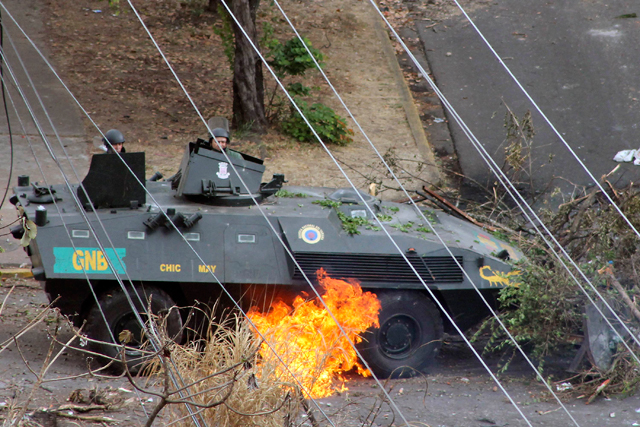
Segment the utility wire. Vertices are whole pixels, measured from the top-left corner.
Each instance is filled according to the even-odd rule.
[[[328,312],[342,333],[356,352],[367,369],[372,372],[372,376],[377,381],[383,392],[392,404],[407,426],[410,425],[406,419],[384,387],[369,367],[366,361],[362,358],[357,349],[331,311],[324,300],[295,259],[295,258],[269,219],[259,203],[255,198],[241,176],[233,163],[229,158],[227,154],[220,146],[216,139],[213,137],[222,153],[253,201],[259,211],[264,218],[271,229],[274,235],[279,241],[307,282]],[[199,110],[197,106],[191,97],[165,55],[139,14],[137,10],[130,0],[127,1],[156,48],[178,83],[189,100],[200,119],[208,130],[209,134],[213,136],[213,132]],[[253,43],[244,30],[238,23],[235,17],[223,0],[222,3],[229,12],[241,29],[253,47]],[[240,311],[248,318],[244,312],[231,296],[226,289],[217,278],[215,278]],[[267,66],[273,75],[275,75],[269,66],[265,62],[265,66]],[[317,408],[322,411],[319,405],[313,400]],[[315,130],[307,123],[315,135]],[[275,349],[272,350],[276,356]],[[333,424],[329,418],[326,419]],[[214,277],[216,276],[211,272]]]
[[[27,107],[35,124],[48,151],[54,161],[60,170],[68,191],[78,208],[78,210],[92,233],[100,249],[105,255],[105,260],[113,272],[117,271],[114,266],[112,261],[109,256],[106,256],[107,252],[90,222],[63,169],[33,111],[15,76],[7,63],[7,69],[9,70],[23,101]],[[132,300],[124,284],[118,275],[114,273],[114,275],[125,295],[136,319],[140,324],[143,329],[147,329],[146,324],[141,317]],[[105,228],[91,203],[89,204],[96,214],[96,218],[99,223],[117,258],[128,277],[122,260],[118,255],[112,242]],[[152,330],[147,330],[150,341],[156,352],[159,351],[157,335]],[[106,324],[114,344],[118,342],[113,335],[102,309],[99,299],[96,303]],[[129,281],[143,308],[145,305],[129,277]],[[174,382],[176,381],[174,376],[181,373],[166,369]],[[4,52],[0,52],[5,62],[6,64],[6,58]],[[82,184],[80,186],[90,200]],[[194,422],[199,426],[200,422],[194,418]],[[65,149],[65,153],[70,162],[69,157]],[[160,359],[161,363],[165,363],[164,359]],[[92,288],[92,293],[95,295]]]
[[[610,196],[600,183],[586,166],[546,115],[538,105],[529,93],[515,76],[487,39],[461,5],[458,0],[453,0],[462,13],[497,60],[531,103],[567,149],[596,185],[614,208],[640,239],[640,233]]]
[[[20,125],[28,145],[47,188],[51,188],[51,187],[46,177],[42,166],[34,149],[30,139],[27,134],[26,129],[18,112],[17,106],[16,106],[10,93],[8,93],[9,99]],[[53,196],[52,201],[57,211],[66,234],[74,251],[78,250],[77,249],[72,238],[65,220],[60,208],[57,203],[55,196]],[[89,289],[96,304],[99,304],[99,300],[83,263],[82,267],[82,271],[89,286]],[[142,403],[142,399],[139,399],[143,410],[148,418],[147,410],[146,408]],[[101,310],[101,314],[105,323],[108,324],[103,312]],[[5,76],[0,76],[3,86],[5,83]],[[112,339],[116,342],[110,329],[109,330]],[[139,392],[136,388],[136,394],[139,398]],[[4,50],[0,50],[0,52],[4,52]],[[15,82],[17,87],[18,82]],[[33,116],[32,119],[36,120]]]
[[[431,230],[437,237],[440,242],[446,249],[448,253],[464,274],[491,313],[517,349],[525,359],[539,378],[573,422],[576,425],[579,425],[545,379],[526,354],[499,317],[463,267],[435,228],[412,199],[403,185],[392,169],[363,129],[354,115],[348,107],[323,70],[291,21],[277,0],[274,0],[274,2],[306,50],[309,56],[313,61],[315,65],[342,105],[345,109],[380,160],[395,181],[400,187],[414,208],[416,213],[428,224]],[[424,287],[428,290],[428,285]],[[436,298],[433,294],[431,298]]]
[[[33,42],[15,20],[4,6],[4,4],[0,1],[0,5],[7,13],[12,19],[16,25],[49,67],[57,78],[63,85],[85,114],[92,122],[100,132],[102,135],[102,133],[95,123],[91,118],[86,111],[64,83],[57,73],[55,71],[51,65]],[[195,250],[190,243],[182,234],[168,217],[164,211],[162,211],[165,216],[169,221],[176,231],[180,234],[182,238],[196,255],[201,262],[206,265],[204,261],[200,256]],[[133,172],[122,158],[119,153],[116,153],[120,159],[134,177],[152,199],[156,206],[161,207],[154,198],[152,194],[148,192],[144,186],[137,178]],[[207,266],[207,268],[217,282],[232,300],[244,316],[247,317],[246,315],[239,305],[228,292],[217,278],[213,273]],[[134,312],[137,316],[137,311],[134,306],[128,295],[128,291],[127,291],[117,275],[116,276],[116,280],[118,280],[123,291],[127,297],[128,301]],[[57,158],[46,141],[45,138],[45,143],[47,146],[52,157],[57,163],[62,173],[64,178],[67,183],[66,176]],[[104,253],[104,249],[98,239],[97,235],[88,221],[85,216],[85,221],[91,230],[96,240]],[[251,322],[253,327],[262,336],[263,340],[267,343],[274,353],[280,360],[287,369],[286,365],[279,357],[275,351],[258,330],[256,326]],[[331,421],[314,399],[312,399],[318,410],[326,416],[329,422],[333,425]],[[110,262],[107,256],[106,259],[112,271],[116,271],[114,267]],[[96,214],[96,218],[100,224],[102,224],[93,206],[90,206]],[[137,319],[143,328],[145,328],[145,323],[140,320],[138,314]],[[123,266],[122,260],[118,257],[121,267],[126,271]],[[103,225],[103,231],[109,240],[109,237]],[[304,391],[305,388],[300,382],[299,384]],[[83,208],[80,206],[79,210],[83,213]],[[101,307],[98,304],[98,307],[102,313]],[[79,200],[75,202],[79,205]],[[292,373],[292,377],[297,380]],[[26,99],[23,95],[23,98],[26,102]],[[73,194],[73,190],[69,192]],[[193,421],[197,423],[197,419]],[[102,314],[104,319],[104,312]],[[114,248],[113,244],[110,245]],[[43,135],[44,136],[43,132],[40,133]],[[246,184],[242,183],[244,184],[246,188]],[[135,292],[135,286],[134,289]]]
[[[462,119],[441,92],[404,43],[401,38],[386,19],[379,9],[374,5],[378,13],[393,33],[395,37],[420,71],[423,76],[442,101],[443,103],[452,114],[474,146],[479,151],[494,173],[498,177],[503,176],[501,182],[505,187],[511,196],[541,236],[557,258],[562,264],[582,291],[614,332],[618,336],[633,358],[640,364],[640,360],[626,342],[617,330],[594,301],[552,246],[540,231],[535,222],[526,213],[527,210],[546,231],[549,236],[582,277],[622,326],[630,335],[636,344],[640,345],[638,338],[630,330],[595,287],[553,235],[535,212],[526,202],[522,196],[515,187],[497,165],[486,151],[482,145],[468,128]],[[513,189],[513,193],[508,190],[509,186]],[[494,164],[493,168],[489,163]],[[508,187],[504,184],[508,182]]]
[[[434,301],[449,319],[462,337],[466,340],[462,332],[432,292],[407,258],[403,251],[399,247],[388,231],[377,217],[369,205],[364,199],[346,173],[318,135],[293,99],[288,93],[285,88],[246,32],[232,12],[224,0],[220,0],[229,14],[240,29],[271,74],[302,118],[333,161],[345,177],[375,221],[384,232],[408,265],[419,279],[423,285],[430,293]],[[474,352],[485,368],[490,374],[503,392],[510,400],[527,424],[531,425],[527,418],[486,364],[467,340],[470,349]],[[396,410],[395,402],[391,400],[394,404]]]
[[[14,146],[9,115],[7,106],[5,93],[7,89],[3,83],[1,89],[4,110],[9,134],[10,156],[10,163],[9,174],[6,187],[2,198],[0,201],[0,210],[3,205],[9,190],[12,178],[14,163]],[[0,49],[3,49],[4,35],[5,30],[1,10],[0,12]],[[3,78],[4,72],[4,61],[0,61],[0,78]]]

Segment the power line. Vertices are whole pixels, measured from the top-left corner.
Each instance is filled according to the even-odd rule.
[[[395,174],[384,158],[377,149],[360,124],[330,81],[299,33],[282,8],[277,0],[274,0],[274,2],[306,50],[308,54],[321,74],[336,96],[376,154],[393,178],[398,184],[414,208],[416,212],[429,226],[431,230],[435,234],[442,245],[446,248],[447,252],[465,275],[492,315],[498,322],[509,338],[547,388],[574,423],[578,425],[576,421],[565,406],[555,393],[551,387],[545,380],[539,371],[534,365],[488,302],[485,297],[476,286],[448,246],[435,228],[417,206]],[[435,296],[430,292],[432,299],[436,300]],[[427,285],[423,284],[426,289],[430,291]],[[462,337],[465,336],[459,331]],[[466,343],[471,347],[470,343]]]
[[[533,105],[538,112],[567,149],[596,185],[614,208],[640,239],[640,233],[631,222],[628,218],[605,190],[597,179],[593,175],[576,153],[570,146],[561,134],[538,105],[529,93],[515,76],[487,39],[461,5],[458,0],[453,0],[457,6],[482,40],[500,64],[526,97]]]
[[[0,210],[3,205],[9,190],[13,172],[14,162],[14,146],[9,115],[5,95],[6,88],[4,84],[2,84],[1,88],[3,104],[9,134],[10,156],[10,162],[9,175],[7,179],[7,184],[2,199],[0,199]],[[3,49],[4,35],[5,30],[1,12],[0,10],[0,49]],[[3,78],[4,74],[4,61],[0,61],[0,78]]]
[[[526,202],[522,196],[508,178],[499,168],[481,144],[469,129],[453,107],[418,62],[397,33],[389,23],[381,12],[376,8],[380,16],[387,24],[399,42],[432,88],[436,93],[443,103],[452,114],[457,123],[461,126],[464,132],[509,193],[549,247],[596,309],[618,337],[634,359],[640,364],[640,360],[631,349],[617,330],[603,313],[564,262],[562,258],[558,255],[553,246],[549,243],[531,218],[526,212],[528,210],[531,214],[544,229],[557,246],[607,307],[616,319],[630,335],[636,344],[640,345],[638,338],[629,330],[627,326],[617,314],[610,306],[606,300],[599,292],[557,240],[535,212]],[[514,192],[509,191],[510,186]]]
[[[344,173],[344,172],[343,171],[343,173]],[[345,173],[345,175],[346,175],[346,174]],[[355,187],[354,186],[354,188],[355,188]],[[425,284],[425,286],[426,286],[426,285]]]

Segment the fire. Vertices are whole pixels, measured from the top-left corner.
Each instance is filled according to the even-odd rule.
[[[367,376],[371,374],[359,364],[357,354],[320,301],[316,299],[307,300],[299,296],[294,299],[293,308],[281,301],[275,302],[268,313],[262,314],[255,306],[249,311],[248,316],[288,368],[281,365],[280,374],[289,376],[289,370],[309,393],[310,397],[317,398],[329,396],[333,393],[333,380],[341,374],[355,367],[360,375]],[[330,278],[322,268],[316,272],[318,281],[324,292],[322,298],[329,310],[340,324],[353,343],[362,341],[359,335],[372,326],[379,327],[378,316],[381,306],[375,294],[363,291],[355,278],[345,281]],[[261,357],[271,359],[276,358],[267,344],[262,344]]]

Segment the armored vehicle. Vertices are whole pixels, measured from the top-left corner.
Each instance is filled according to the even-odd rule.
[[[116,275],[150,299],[153,311],[217,300],[222,294],[220,284],[247,307],[257,301],[245,301],[247,296],[279,291],[301,292],[308,286],[302,273],[313,279],[317,270],[323,268],[330,277],[356,279],[364,289],[376,293],[381,303],[379,327],[368,331],[359,349],[375,373],[383,377],[403,375],[403,365],[421,371],[432,361],[440,347],[444,331],[451,329],[426,289],[386,234],[379,228],[364,203],[370,207],[440,303],[464,330],[488,314],[471,281],[492,301],[495,291],[518,280],[507,261],[520,258],[517,250],[478,227],[438,211],[424,211],[471,280],[467,276],[411,206],[383,201],[362,192],[363,201],[353,189],[286,187],[283,175],[275,175],[270,182],[261,182],[265,168],[262,161],[246,154],[228,159],[202,139],[187,145],[178,175],[169,180],[144,180],[144,153],[94,156],[82,185],[44,187],[29,183],[28,177],[22,175],[10,201],[37,225],[37,235],[25,248],[31,258],[34,277],[40,281],[50,300],[92,337],[103,341],[119,340],[122,330],[140,331],[131,302],[116,281]],[[169,331],[178,334],[185,319],[173,309],[167,317]],[[114,357],[117,350],[105,345],[98,350]],[[23,226],[12,229],[15,238],[23,238]],[[294,255],[297,265],[291,259],[284,247]],[[264,216],[254,203],[260,203]]]

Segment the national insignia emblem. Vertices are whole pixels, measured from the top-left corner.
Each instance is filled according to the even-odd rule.
[[[314,244],[324,239],[324,233],[322,229],[315,225],[309,224],[300,228],[298,233],[298,237],[308,244]]]
[[[219,167],[219,171],[215,174],[221,179],[225,179],[229,178],[230,174],[228,171],[228,163],[224,162],[220,162],[219,164],[218,162]]]

